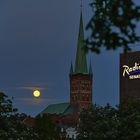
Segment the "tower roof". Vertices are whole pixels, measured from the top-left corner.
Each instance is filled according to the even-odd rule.
[[[81,13],[80,20],[79,33],[77,47],[76,59],[75,64],[75,73],[77,74],[79,73],[83,74],[87,74],[88,72],[87,67],[86,52],[84,50],[84,30],[83,26],[82,11]]]

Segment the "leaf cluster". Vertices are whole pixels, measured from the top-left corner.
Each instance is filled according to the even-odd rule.
[[[36,135],[33,131],[32,129],[27,128],[27,126],[22,122],[20,118],[22,117],[21,114],[17,113],[17,109],[13,107],[12,100],[9,99],[7,95],[6,95],[2,92],[0,92],[0,139],[3,140],[33,140],[33,139]]]
[[[0,140],[59,140],[59,135],[58,130],[55,124],[51,120],[47,114],[42,116],[38,116],[36,117],[34,127],[30,128],[27,127],[22,118],[26,118],[28,116],[25,114],[20,114],[18,113],[16,108],[13,107],[13,105],[12,100],[9,99],[7,95],[6,95],[2,92],[0,92]]]
[[[128,103],[120,107],[112,107],[108,104],[104,107],[94,105],[94,106],[87,110],[82,111],[80,117],[80,122],[78,130],[78,140],[93,140],[91,139],[98,140],[109,140],[107,139],[116,140],[134,140],[132,139],[139,140],[140,138],[140,111],[139,107],[140,103],[136,102],[132,103],[133,102],[129,103],[128,105]]]
[[[130,45],[131,45],[139,41],[140,41],[140,36],[137,35],[136,32],[137,23],[140,19],[140,6],[138,6],[132,1],[134,0],[93,0],[93,1],[90,5],[93,11],[93,14],[86,28],[86,29],[91,31],[90,37],[87,38],[86,41],[87,46],[86,47],[92,51],[98,53],[100,53],[102,47],[104,47],[108,50],[114,50],[118,48],[118,47],[122,47],[124,48],[124,52],[127,52],[131,50]]]

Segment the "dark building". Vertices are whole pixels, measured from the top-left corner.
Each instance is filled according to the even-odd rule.
[[[92,68],[90,63],[89,69],[88,71],[87,63],[86,54],[84,50],[84,35],[83,24],[82,15],[81,13],[80,22],[79,33],[78,42],[76,58],[75,65],[75,69],[73,69],[73,65],[71,63],[70,76],[70,104],[76,106],[80,111],[82,108],[86,108],[89,107],[92,103]]]
[[[121,54],[120,57],[120,102],[124,101],[128,99],[138,99],[136,100],[140,99],[140,51],[136,52],[133,52],[125,54]]]
[[[83,25],[82,14],[81,12],[80,20],[79,33],[78,37],[77,50],[75,63],[75,67],[73,67],[73,64],[71,64],[69,76],[70,78],[70,102],[68,103],[66,103],[52,104],[45,108],[39,115],[48,114],[51,118],[56,124],[67,132],[66,135],[66,137],[72,137],[76,138],[77,133],[76,132],[76,127],[79,122],[79,112],[83,109],[85,109],[89,107],[92,103],[92,68],[90,63],[89,67],[88,69],[87,62],[86,53],[84,50],[84,30]]]

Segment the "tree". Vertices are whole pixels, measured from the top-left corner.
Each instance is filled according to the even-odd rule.
[[[4,93],[0,92],[0,140],[59,140],[59,134],[57,128],[53,122],[50,119],[48,115],[39,116],[35,119],[35,123],[33,128],[28,128],[26,124],[24,124],[23,119],[23,114],[19,114],[17,109],[13,107],[12,99],[11,101]],[[28,115],[24,114],[25,117]]]
[[[50,118],[48,115],[49,114],[43,114],[43,116],[37,116],[35,120],[35,122],[34,129],[38,136],[37,140],[59,140],[59,133],[57,128],[55,124]]]
[[[120,121],[119,134],[118,133],[120,140],[139,140],[140,138],[140,107],[139,109],[140,105],[140,104],[139,100],[128,99],[125,101],[123,101],[120,107],[119,112],[119,119]]]
[[[78,140],[106,140],[110,139],[112,140],[116,140],[118,132],[117,131],[117,125],[119,124],[115,123],[118,121],[118,110],[114,108],[109,105],[108,105],[104,107],[96,106],[96,105],[91,108],[87,110],[85,110],[81,113],[80,118],[80,122],[78,131],[79,135],[78,136]]]
[[[34,138],[36,135],[33,131],[32,129],[27,128],[25,124],[20,120],[21,116],[18,112],[17,114],[17,109],[13,107],[12,101],[8,98],[9,97],[4,94],[5,93],[0,92],[0,139],[3,140],[34,140]]]
[[[136,4],[132,1],[134,0],[93,0],[93,1],[90,5],[93,10],[93,15],[90,20],[86,28],[86,29],[91,31],[91,35],[86,39],[86,47],[88,51],[89,49],[94,52],[99,53],[101,52],[101,48],[104,47],[108,50],[114,49],[112,50],[114,50],[118,48],[119,47],[123,48],[125,53],[131,50],[130,45],[131,45],[139,41],[140,41],[140,36],[137,35],[135,31],[136,27],[137,27],[137,23],[140,19],[140,6],[136,6]]]
[[[108,139],[115,140],[134,140],[132,139],[139,140],[140,138],[140,107],[139,109],[140,103],[135,101],[130,101],[132,102],[127,102],[119,107],[112,107],[109,105],[104,106],[106,107],[97,106],[95,105],[91,108],[82,112],[81,113],[80,118],[80,122],[78,130],[79,135],[78,136],[78,140],[110,140]]]

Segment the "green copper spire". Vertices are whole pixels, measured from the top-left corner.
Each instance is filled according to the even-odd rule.
[[[76,75],[77,73],[86,74],[88,73],[87,67],[86,52],[84,50],[84,33],[83,24],[82,13],[81,11],[80,22],[79,33],[78,40],[77,51],[76,58],[75,67],[75,71]]]

